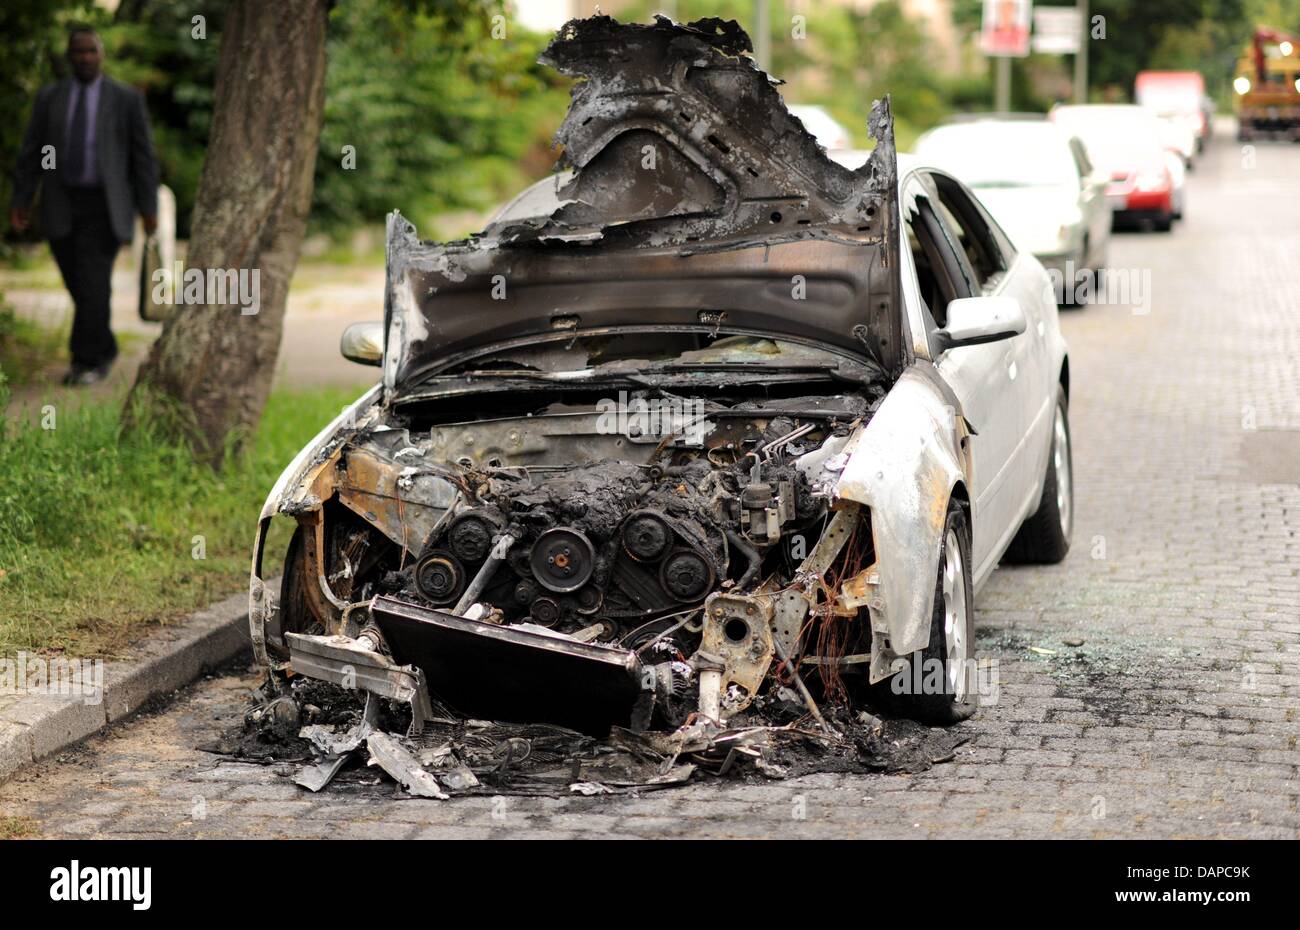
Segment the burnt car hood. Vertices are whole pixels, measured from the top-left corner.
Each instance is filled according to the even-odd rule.
[[[540,60],[579,81],[555,141],[563,147],[554,197],[535,197],[537,215],[509,215],[467,240],[444,244],[420,241],[412,224],[395,212],[388,220],[384,384],[390,396],[487,349],[537,340],[638,327],[669,331],[738,332],[815,342],[874,360],[895,376],[905,364],[898,278],[897,167],[888,99],[874,103],[869,128],[877,144],[869,160],[855,171],[833,162],[786,107],[771,78],[741,53],[753,50],[749,38],[735,23],[711,19],[684,25],[659,17],[653,25],[622,24],[603,16],[568,23]]]

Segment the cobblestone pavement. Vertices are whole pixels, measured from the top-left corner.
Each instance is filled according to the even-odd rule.
[[[711,783],[620,798],[397,800],[384,789],[311,795],[291,784],[289,769],[230,763],[193,749],[240,715],[251,676],[216,676],[189,689],[173,704],[0,785],[0,811],[49,836],[396,837],[726,836],[805,837],[1295,837],[1300,831],[1300,575],[1300,233],[1294,217],[1300,198],[1300,146],[1260,143],[1252,155],[1224,137],[1189,177],[1188,220],[1171,235],[1127,233],[1112,242],[1111,266],[1151,275],[1149,313],[1126,306],[1093,306],[1063,315],[1071,350],[1077,520],[1074,550],[1063,566],[998,571],[979,600],[980,647],[1000,660],[1001,700],[963,726],[971,738],[952,761],[917,775],[821,775],[759,785]]]

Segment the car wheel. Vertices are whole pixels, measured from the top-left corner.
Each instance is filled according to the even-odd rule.
[[[1041,503],[1037,511],[1023,523],[1008,549],[1006,557],[1013,562],[1051,564],[1060,563],[1068,553],[1073,526],[1073,494],[1071,445],[1066,397],[1063,388],[1059,387],[1052,431],[1052,442],[1045,473]]]
[[[1174,221],[1174,213],[1164,214],[1153,221],[1154,229],[1159,232],[1168,232],[1172,229]]]
[[[954,504],[949,507],[939,562],[928,646],[904,658],[904,665],[895,675],[874,686],[878,701],[897,713],[930,725],[950,725],[970,717],[976,709],[973,668],[974,638],[974,602],[970,544],[971,535],[965,511],[961,506]]]
[[[1100,302],[1099,296],[1104,285],[1105,267],[1108,261],[1105,247],[1099,254],[1093,256],[1091,244],[1085,241],[1082,264],[1086,266],[1086,271],[1091,277],[1091,295],[1087,303]]]
[[[1058,305],[1063,308],[1068,307],[1078,307],[1080,303],[1077,298],[1081,288],[1090,271],[1089,264],[1089,244],[1085,238],[1078,255],[1071,255],[1067,263],[1067,268],[1073,266],[1073,279],[1067,282],[1062,274],[1062,294],[1058,300]]]
[[[292,534],[285,558],[283,578],[281,582],[279,642],[268,642],[268,647],[283,658],[288,658],[288,648],[282,637],[286,633],[320,633],[324,631],[312,615],[305,588],[313,580],[308,574],[305,548],[307,541],[303,527],[297,526]]]
[[[1104,286],[1106,273],[1109,262],[1109,245],[1107,241],[1102,248],[1096,259],[1094,267],[1094,285],[1095,293],[1099,293]]]

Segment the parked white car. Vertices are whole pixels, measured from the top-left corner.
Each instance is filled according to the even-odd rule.
[[[1107,179],[1094,168],[1082,143],[1042,117],[990,117],[969,118],[937,127],[921,136],[916,145],[917,155],[947,169],[970,187],[1019,246],[1032,252],[1052,274],[1059,303],[1068,303],[1075,285],[1088,273],[1094,285],[1106,264],[1112,224],[1111,207],[1106,196]]]
[[[949,724],[974,712],[980,692],[974,653],[974,597],[1003,558],[1059,562],[1069,549],[1073,517],[1066,350],[1046,272],[952,175],[895,154],[889,100],[876,103],[869,124],[878,144],[869,156],[826,155],[790,116],[765,73],[735,64],[745,34],[669,23],[629,27],[601,17],[569,24],[543,58],[585,79],[561,130],[565,169],[516,198],[478,236],[456,243],[424,242],[398,213],[389,218],[385,319],[345,333],[344,355],[381,368],[381,381],[297,456],[266,500],[256,537],[249,603],[254,652],[264,665],[410,702],[414,726],[434,701],[476,717],[558,723],[599,734],[616,725],[690,733],[693,747],[712,746],[726,720],[755,720],[794,699],[819,721],[818,705],[888,701],[918,719]],[[266,552],[267,530],[277,515],[297,523],[286,559]],[[266,581],[284,572],[278,594]]]
[[[852,144],[852,138],[847,128],[833,117],[824,107],[815,105],[790,105],[788,111],[802,122],[806,131],[813,135],[817,142],[829,151],[848,149]]]

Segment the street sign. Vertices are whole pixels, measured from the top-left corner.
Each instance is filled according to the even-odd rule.
[[[1081,12],[1077,7],[1040,7],[1035,8],[1033,12],[1034,27],[1032,41],[1033,52],[1040,54],[1075,54],[1079,51],[1083,26]]]
[[[1026,57],[1030,51],[1030,30],[1032,7],[1032,0],[985,0],[981,41],[981,48],[985,55],[993,57]]]

